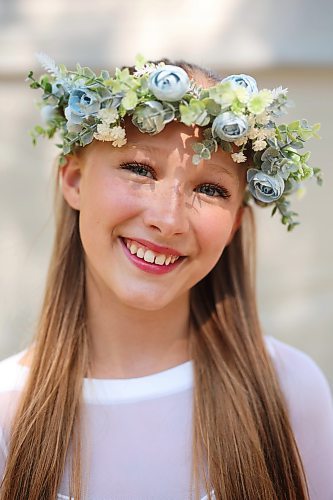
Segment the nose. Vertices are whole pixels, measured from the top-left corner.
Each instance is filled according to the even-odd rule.
[[[152,228],[157,231],[166,238],[179,234],[184,234],[189,230],[190,224],[185,191],[180,181],[178,181],[160,187],[156,187],[151,197],[147,198],[147,205],[143,216],[144,224],[148,227]]]

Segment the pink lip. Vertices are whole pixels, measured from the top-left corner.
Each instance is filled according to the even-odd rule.
[[[142,270],[154,274],[164,274],[169,272],[175,269],[184,259],[181,257],[174,262],[167,265],[160,265],[152,263],[147,262],[133,254],[132,255],[126,245],[125,241],[120,237],[119,239],[125,254],[132,263]],[[144,240],[132,240],[135,241],[142,242],[143,245]],[[154,249],[150,247],[152,250]]]
[[[161,246],[144,239],[137,239],[125,238],[136,242],[137,242],[157,253],[168,255],[178,256],[182,256],[182,254],[175,249],[168,247]]]

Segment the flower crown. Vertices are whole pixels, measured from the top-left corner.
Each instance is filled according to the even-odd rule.
[[[197,85],[181,67],[171,65],[147,63],[141,55],[136,58],[135,70],[131,75],[130,68],[116,69],[114,76],[103,70],[98,77],[90,68],[77,65],[75,72],[68,70],[63,65],[57,66],[52,59],[41,53],[37,57],[48,73],[37,80],[29,72],[30,88],[43,90],[41,111],[44,127],[36,126],[32,132],[34,144],[38,136],[53,137],[56,131],[60,132],[62,143],[57,145],[61,148],[60,162],[78,146],[86,146],[94,139],[111,142],[114,147],[120,147],[126,144],[126,132],[124,126],[124,116],[131,116],[132,122],[141,132],[153,135],[161,132],[168,123],[176,120],[190,126],[197,125],[204,128],[202,141],[194,144],[192,161],[196,166],[201,160],[210,159],[212,153],[220,147],[231,154],[233,161],[239,163],[246,162],[249,157],[252,167],[247,170],[246,202],[252,197],[260,206],[273,205],[272,215],[279,210],[281,219],[290,231],[298,223],[293,219],[297,214],[290,210],[289,195],[299,189],[303,181],[313,176],[321,183],[321,170],[308,166],[309,152],[299,153],[306,141],[313,137],[318,137],[319,123],[311,126],[304,120],[277,125],[276,118],[285,113],[290,104],[287,98],[287,90],[280,87],[273,90],[258,90],[255,78],[242,74],[229,76],[216,85],[206,89]]]

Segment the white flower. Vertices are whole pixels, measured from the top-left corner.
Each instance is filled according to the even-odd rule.
[[[254,127],[253,127],[248,131],[247,136],[249,139],[253,140],[257,139],[259,131],[259,129]]]
[[[118,117],[118,113],[116,109],[114,108],[105,108],[103,109],[102,109],[98,112],[97,117],[101,119],[104,124],[110,124],[116,122],[116,121]]]
[[[286,96],[288,92],[288,90],[287,88],[283,89],[282,86],[280,86],[272,90],[273,100],[274,98],[274,100],[278,98],[282,95],[282,96]]]
[[[146,63],[143,67],[139,68],[135,67],[135,71],[134,71],[133,75],[137,77],[141,77],[145,75],[149,75],[157,68],[159,68],[165,66],[165,64],[166,63],[162,62],[157,65],[154,63]]]
[[[119,126],[114,126],[111,130],[110,136],[112,141],[113,146],[118,147],[120,147],[126,144],[126,142],[127,142],[125,129]]]
[[[247,143],[248,139],[248,137],[246,136],[243,137],[234,141],[234,144],[237,146],[241,146]]]
[[[252,114],[248,115],[247,118],[249,127],[254,127],[256,123],[256,116]]]
[[[111,141],[113,140],[111,134],[111,129],[109,125],[105,123],[102,123],[97,125],[97,133],[94,134],[94,138],[101,141]]]
[[[259,131],[258,131],[256,139],[259,141],[263,141],[265,140],[267,136],[266,134],[266,130],[264,129],[259,129]]]
[[[239,163],[245,162],[247,158],[246,157],[242,152],[237,152],[239,153],[235,153],[231,154],[231,156],[234,162]]]
[[[113,146],[116,147],[120,147],[124,146],[127,142],[126,136],[125,138],[121,139],[122,138],[115,139],[112,143]]]
[[[116,147],[120,147],[126,144],[127,142],[125,129],[119,126],[116,126],[112,128],[107,124],[103,123],[97,125],[97,133],[94,134],[94,138],[101,141],[112,141],[112,145]]]
[[[256,123],[260,125],[267,125],[269,122],[269,117],[268,113],[264,112],[256,116]]]
[[[97,125],[97,133],[98,133],[102,135],[107,135],[109,134],[111,130],[109,124],[105,123],[102,123]]]
[[[269,129],[264,129],[266,137],[267,138],[274,138],[276,134],[276,132],[274,128],[267,128]]]
[[[253,144],[252,148],[254,152],[255,151],[260,151],[266,148],[267,144],[266,141],[257,139]]]

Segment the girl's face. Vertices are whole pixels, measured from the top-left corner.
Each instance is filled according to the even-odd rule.
[[[175,122],[166,126],[165,130],[153,137],[142,133],[130,123],[126,125],[128,144],[120,148],[112,147],[110,143],[95,141],[84,149],[80,155],[70,157],[62,172],[63,193],[68,203],[80,212],[80,232],[85,255],[87,275],[87,286],[96,290],[100,297],[110,296],[128,306],[148,310],[159,310],[177,300],[187,298],[191,288],[203,278],[214,267],[238,226],[241,218],[241,206],[245,185],[245,167],[234,163],[229,154],[220,150],[212,155],[212,159],[203,161],[197,166],[192,164],[192,144],[198,140],[199,130]]]

